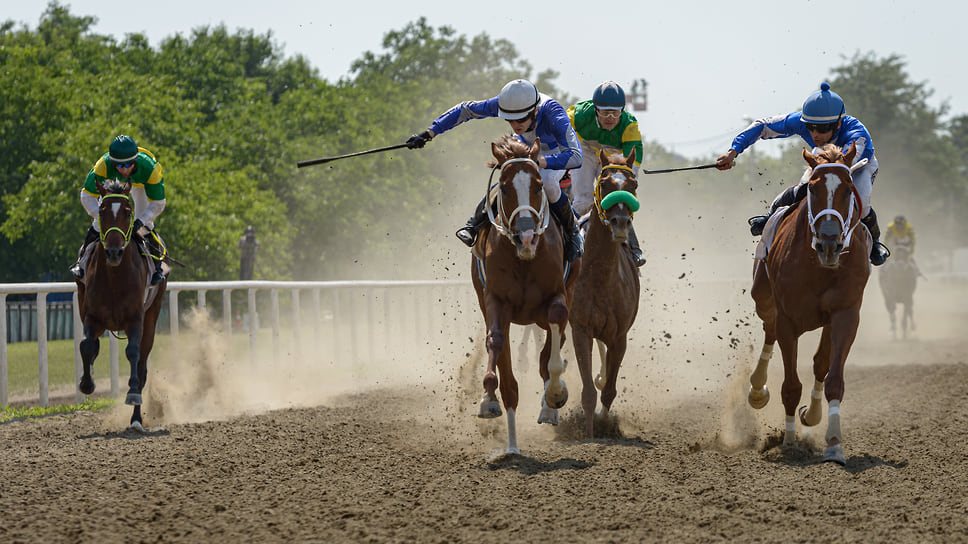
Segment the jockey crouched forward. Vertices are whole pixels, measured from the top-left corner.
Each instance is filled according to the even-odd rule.
[[[791,114],[759,119],[735,137],[728,151],[717,159],[717,169],[724,170],[731,168],[737,155],[760,139],[784,138],[799,135],[811,148],[822,147],[829,142],[847,150],[851,143],[855,143],[857,152],[854,163],[867,159],[867,164],[852,173],[852,181],[860,197],[862,221],[874,239],[869,261],[876,266],[882,265],[890,254],[886,247],[879,242],[880,232],[876,215],[871,205],[871,196],[878,165],[871,136],[866,128],[858,119],[846,114],[844,102],[840,96],[830,90],[830,85],[824,81],[818,91],[810,95],[803,104],[802,110]],[[800,201],[808,193],[804,180],[796,185],[788,188],[775,199],[768,214],[750,218],[750,231],[755,236],[761,235],[768,219],[779,207],[792,205]]]
[[[148,150],[139,147],[130,136],[118,135],[110,144],[109,151],[100,158],[88,174],[80,194],[81,204],[93,220],[78,254],[78,261],[69,269],[77,279],[83,279],[86,267],[84,255],[88,246],[100,239],[99,214],[99,193],[97,185],[110,178],[132,183],[131,195],[134,205],[134,220],[132,231],[152,257],[154,268],[150,281],[151,285],[157,285],[164,280],[162,268],[163,252],[160,242],[148,243],[143,236],[153,232],[155,220],[165,208],[166,204],[162,166]]]
[[[421,148],[434,137],[467,121],[490,117],[498,117],[507,121],[519,140],[529,145],[540,137],[541,154],[538,158],[539,171],[551,211],[563,231],[565,261],[571,261],[582,255],[583,241],[577,225],[576,216],[567,195],[562,192],[559,182],[570,168],[578,168],[582,163],[582,151],[576,134],[563,107],[555,100],[538,92],[535,86],[527,80],[517,79],[506,84],[496,97],[479,101],[466,101],[454,106],[434,120],[428,129],[411,137],[407,142],[409,149]],[[489,222],[483,198],[466,224],[455,233],[466,246],[472,247],[476,242],[479,230]]]

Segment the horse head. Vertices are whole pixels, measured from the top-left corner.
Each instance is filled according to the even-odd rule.
[[[122,183],[116,180],[107,180],[102,183],[98,182],[97,187],[100,194],[99,207],[100,242],[104,249],[106,261],[109,266],[117,266],[121,263],[124,252],[131,239],[134,220],[134,207],[130,192],[132,186],[130,182]]]
[[[634,149],[628,158],[607,155],[604,150],[600,150],[600,157],[602,169],[594,189],[594,202],[599,217],[603,223],[609,227],[613,241],[620,242],[625,241],[632,224],[632,214],[640,208],[636,195],[638,184],[632,167],[636,157]]]
[[[529,260],[535,257],[539,240],[549,223],[549,204],[543,186],[537,161],[540,149],[540,141],[537,137],[530,147],[512,135],[504,135],[491,145],[495,162],[491,163],[493,171],[500,170],[498,183],[489,187],[488,195],[494,193],[497,201],[497,217],[491,206],[487,206],[489,217],[496,230],[509,239],[515,246],[518,257],[523,260]]]
[[[864,165],[866,161],[852,167],[850,166],[856,153],[856,148],[853,142],[846,153],[833,144],[827,144],[816,153],[811,153],[804,149],[802,154],[809,167],[809,178],[807,204],[808,216],[812,236],[812,244],[818,255],[821,266],[827,268],[838,268],[841,254],[850,244],[851,237],[860,220],[861,202],[851,178],[852,171]],[[814,214],[814,209],[820,211]]]

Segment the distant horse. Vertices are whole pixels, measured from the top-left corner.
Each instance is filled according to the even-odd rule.
[[[916,264],[911,257],[910,246],[897,246],[892,249],[892,258],[885,264],[880,273],[880,286],[890,318],[890,329],[896,339],[898,335],[895,314],[896,305],[901,304],[903,308],[901,315],[901,338],[907,338],[910,332],[916,328],[913,313],[913,295],[916,288],[919,272]]]
[[[502,401],[507,412],[508,454],[518,454],[515,418],[519,398],[518,385],[513,373],[509,337],[510,324],[535,324],[548,333],[539,357],[539,373],[545,385],[538,422],[558,424],[558,410],[566,403],[568,392],[561,375],[565,371],[560,349],[563,344],[574,281],[580,269],[580,258],[569,265],[564,263],[562,236],[556,224],[549,221],[550,211],[537,163],[541,143],[537,138],[530,147],[510,135],[504,135],[490,145],[494,159],[492,175],[499,171],[498,183],[489,182],[487,196],[494,195],[495,202],[487,206],[491,224],[475,245],[471,262],[472,279],[487,328],[486,347],[489,360],[483,382],[485,393],[480,405],[479,418],[494,418],[503,415],[495,393],[499,386]]]
[[[779,342],[784,366],[782,398],[786,416],[784,446],[796,443],[795,416],[802,389],[797,373],[797,339],[805,332],[822,327],[820,343],[813,359],[814,386],[809,409],[801,407],[799,417],[804,426],[814,426],[821,421],[821,398],[825,395],[829,405],[824,460],[845,464],[840,423],[840,406],[844,393],[844,366],[858,328],[864,289],[870,274],[869,256],[872,241],[866,229],[859,228],[861,203],[851,179],[851,172],[867,162],[849,167],[857,151],[853,143],[845,154],[836,146],[828,144],[816,156],[804,150],[802,154],[809,167],[808,195],[788,214],[775,213],[778,228],[765,258],[758,258],[754,265],[754,278],[751,292],[756,304],[756,312],[763,321],[765,337],[759,361],[750,379],[752,385],[748,399],[751,406],[761,409],[768,401],[767,368],[775,340]]]
[[[607,414],[617,393],[616,386],[619,369],[626,352],[628,332],[637,314],[640,288],[638,270],[628,247],[624,243],[631,227],[633,212],[638,210],[639,203],[635,195],[638,185],[632,169],[635,158],[635,151],[626,159],[608,156],[601,150],[600,156],[603,167],[594,190],[595,213],[591,217],[587,231],[582,271],[577,280],[569,320],[571,327],[573,344],[583,385],[582,394],[586,436],[594,439],[594,414],[597,402],[596,388],[601,389],[602,415]],[[597,342],[601,363],[599,375],[592,380],[592,339]]]
[[[140,253],[137,244],[130,244],[133,238],[134,206],[130,193],[132,184],[110,180],[98,185],[100,195],[99,208],[100,240],[93,249],[85,279],[77,280],[79,311],[83,325],[84,339],[80,343],[80,351],[83,363],[83,374],[79,384],[80,392],[89,395],[95,391],[95,383],[91,376],[91,367],[99,352],[99,338],[106,331],[124,331],[128,339],[125,354],[130,364],[129,390],[124,402],[134,407],[130,423],[133,428],[143,430],[141,413],[142,393],[147,377],[147,360],[154,343],[155,327],[161,308],[167,280],[156,286],[148,286],[148,279],[153,269]]]

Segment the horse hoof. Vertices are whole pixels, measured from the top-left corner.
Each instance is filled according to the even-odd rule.
[[[139,393],[130,393],[130,392],[126,395],[125,402],[126,405],[133,405],[137,406],[142,404],[142,395]]]
[[[502,411],[499,402],[495,400],[483,400],[480,405],[480,409],[478,417],[484,419],[490,419],[499,417],[502,415]]]
[[[811,421],[807,419],[808,408],[805,404],[799,407],[798,414],[800,422],[805,426],[810,427],[817,425],[820,421],[820,415],[818,414],[815,421]]]
[[[559,417],[558,410],[547,406],[541,408],[537,422],[540,424],[543,423],[548,423],[552,425],[557,426],[559,421]]]
[[[597,375],[594,381],[595,387],[599,390],[603,390],[604,387],[606,382],[604,377],[600,375]]]
[[[89,395],[95,392],[95,383],[93,379],[89,378],[82,378],[79,384],[79,389],[82,394]]]
[[[841,443],[825,448],[823,459],[824,462],[834,462],[842,466],[846,466],[846,460]]]
[[[146,434],[146,430],[143,426],[141,422],[136,420],[129,425],[128,430],[132,430],[141,434]]]
[[[755,409],[760,409],[767,405],[770,398],[770,394],[767,387],[765,386],[760,390],[756,390],[751,387],[748,396],[748,404]]]
[[[556,410],[564,407],[568,399],[568,391],[564,380],[560,380],[560,386],[561,388],[558,394],[553,398],[549,397],[546,390],[545,396],[545,404],[549,407]]]

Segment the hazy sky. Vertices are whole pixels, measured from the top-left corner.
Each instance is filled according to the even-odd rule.
[[[698,1],[611,3],[596,11],[594,2],[479,2],[472,4],[443,0],[350,2],[277,0],[267,3],[232,0],[169,0],[157,3],[126,3],[115,0],[63,0],[74,16],[91,15],[99,20],[93,31],[122,38],[125,33],[142,31],[156,48],[163,38],[179,33],[186,35],[195,27],[223,24],[231,31],[250,29],[261,35],[270,30],[286,56],[305,55],[329,82],[346,76],[350,63],[366,51],[381,52],[382,35],[424,15],[433,28],[446,25],[469,37],[482,33],[509,40],[537,71],[552,68],[561,73],[556,83],[570,94],[586,99],[602,80],[615,79],[629,91],[632,80],[648,80],[649,110],[636,113],[645,136],[692,158],[725,151],[735,133],[745,127],[744,116],[759,117],[798,110],[807,95],[856,52],[873,52],[880,58],[896,53],[904,59],[909,77],[935,91],[932,106],[948,101],[953,115],[968,114],[968,75],[962,57],[968,49],[968,35],[963,26],[968,17],[968,3],[954,1],[836,0]],[[35,28],[46,5],[45,0],[4,1],[0,20],[14,20]],[[762,141],[756,148],[769,153],[777,146]],[[494,95],[505,82],[494,81]]]

